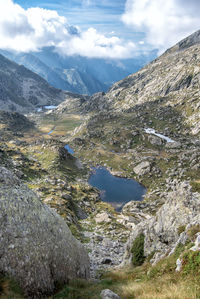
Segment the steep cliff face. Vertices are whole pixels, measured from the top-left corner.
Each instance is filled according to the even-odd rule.
[[[22,112],[33,111],[37,107],[45,105],[56,105],[62,102],[64,96],[63,92],[55,88],[50,86],[46,81],[39,76],[25,68],[24,66],[17,64],[5,58],[4,56],[0,55],[0,106],[1,110],[14,111]]]
[[[72,235],[66,223],[56,212],[45,205],[41,202],[34,192],[20,182],[20,180],[4,167],[0,167],[0,268],[0,272],[8,275],[16,279],[23,289],[28,297],[33,298],[44,298],[44,296],[52,293],[55,287],[56,283],[65,283],[74,278],[89,278],[89,259],[86,251],[83,247]]]

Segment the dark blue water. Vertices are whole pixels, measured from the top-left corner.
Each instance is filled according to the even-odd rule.
[[[124,204],[132,200],[137,201],[141,201],[147,190],[139,183],[132,179],[120,178],[112,175],[106,168],[103,167],[93,168],[93,172],[90,177],[88,183],[94,187],[98,188],[101,192],[101,198],[102,200],[111,204],[115,207],[117,211],[120,211]]]
[[[72,156],[74,154],[74,150],[68,145],[65,145],[64,147]]]

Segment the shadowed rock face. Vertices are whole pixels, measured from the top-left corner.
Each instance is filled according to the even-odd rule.
[[[30,111],[34,111],[38,107],[48,105],[56,105],[62,102],[65,97],[63,92],[49,85],[46,81],[36,74],[27,69],[23,66],[15,63],[5,58],[4,56],[0,55],[0,104],[1,110],[16,112],[26,113]]]
[[[89,278],[89,258],[84,248],[72,235],[64,220],[48,207],[42,203],[34,193],[9,171],[6,168],[0,167],[0,271],[16,279],[24,290],[26,295],[31,298],[40,298],[52,293],[57,282],[61,283],[65,283],[74,278]]]

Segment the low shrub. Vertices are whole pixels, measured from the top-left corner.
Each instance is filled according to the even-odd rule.
[[[188,251],[183,254],[182,262],[183,266],[183,273],[186,274],[194,274],[199,276],[200,272],[200,252],[198,251]]]
[[[185,231],[186,225],[183,225],[179,226],[177,230],[178,234],[179,235],[183,232]]]
[[[195,241],[196,237],[196,235],[199,231],[200,233],[200,224],[195,225],[191,226],[187,232],[187,234],[191,241]]]
[[[142,265],[145,259],[144,252],[144,239],[145,237],[143,233],[140,233],[133,242],[132,249],[131,248],[132,256],[132,263],[134,266],[138,266]]]

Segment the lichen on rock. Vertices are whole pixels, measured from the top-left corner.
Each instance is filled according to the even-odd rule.
[[[0,167],[0,262],[0,272],[4,273],[16,279],[19,283],[28,297],[35,298],[43,297],[52,293],[57,283],[61,284],[67,283],[70,279],[79,278],[89,278],[89,261],[88,254],[79,241],[74,238],[64,220],[54,211],[42,203],[35,193],[26,186],[21,183],[20,180],[4,167]]]

